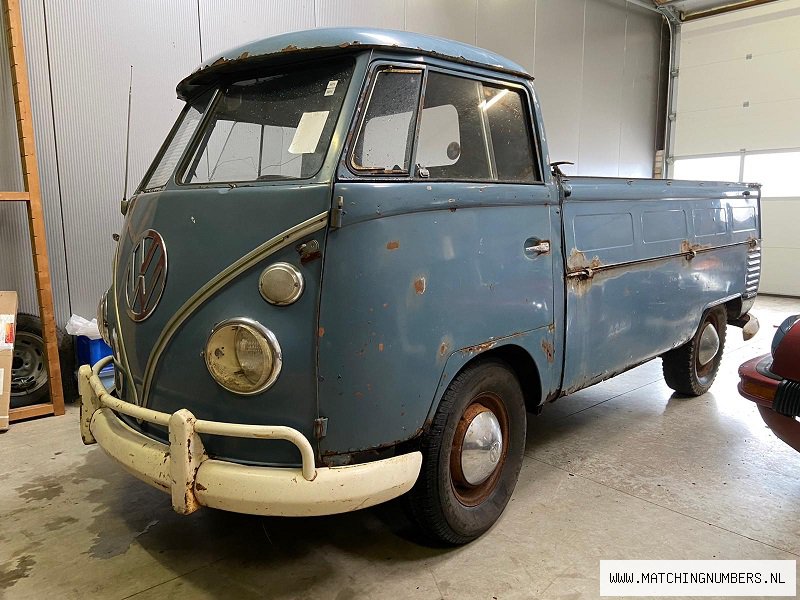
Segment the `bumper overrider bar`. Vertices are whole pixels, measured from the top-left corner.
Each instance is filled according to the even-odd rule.
[[[174,510],[181,514],[190,514],[202,506],[256,515],[307,516],[342,513],[377,504],[404,494],[414,485],[421,467],[421,452],[413,452],[373,462],[339,467],[315,467],[314,451],[307,438],[297,430],[290,427],[229,423],[196,419],[189,410],[182,409],[170,414],[153,410],[125,402],[111,395],[100,380],[99,373],[113,358],[107,357],[90,368],[87,364],[79,369],[79,386],[81,398],[80,421],[81,435],[85,444],[99,443],[106,453],[137,478],[171,495]],[[302,458],[302,468],[250,466],[211,458],[205,452],[200,434],[270,440],[287,440],[297,447]],[[121,420],[116,412],[169,429],[169,445],[154,440],[133,429]]]

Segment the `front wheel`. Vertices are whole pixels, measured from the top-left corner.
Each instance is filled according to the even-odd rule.
[[[666,353],[662,356],[664,377],[668,386],[677,392],[689,396],[700,396],[709,390],[716,376],[721,362],[726,335],[726,311],[724,307],[717,307],[707,312],[693,338],[682,346]]]
[[[430,428],[422,440],[423,463],[419,477],[408,497],[410,511],[415,521],[433,538],[449,544],[464,544],[478,537],[492,526],[502,513],[516,485],[523,458],[526,430],[526,412],[522,390],[514,372],[502,361],[489,359],[468,367],[454,379],[444,394]]]

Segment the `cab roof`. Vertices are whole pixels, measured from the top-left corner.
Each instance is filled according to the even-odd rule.
[[[532,79],[522,66],[502,56],[484,49],[459,42],[412,32],[370,28],[320,28],[282,34],[247,43],[224,52],[208,60],[177,85],[178,97],[185,98],[220,74],[237,70],[261,60],[273,63],[296,60],[302,55],[329,55],[363,49],[383,49],[410,54],[431,56]]]

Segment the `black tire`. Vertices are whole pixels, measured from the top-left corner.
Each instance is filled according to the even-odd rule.
[[[669,387],[679,393],[688,396],[699,396],[707,392],[713,383],[719,368],[723,353],[726,336],[726,322],[727,314],[724,307],[716,307],[706,313],[692,339],[682,346],[666,353],[662,357],[664,378]],[[700,355],[701,338],[707,326],[714,327],[719,340],[719,347],[713,358],[703,365],[700,360]]]
[[[47,373],[41,320],[36,316],[24,313],[18,313],[16,323],[16,333],[12,366],[11,393],[10,407],[23,407],[47,401],[51,384]],[[74,401],[77,396],[77,382],[74,371],[74,354],[72,338],[57,328],[62,383],[65,401]]]
[[[522,390],[514,372],[503,361],[488,359],[468,367],[455,378],[445,392],[429,429],[422,438],[423,463],[418,480],[407,496],[408,507],[412,517],[429,536],[438,541],[454,545],[464,544],[473,540],[485,532],[497,521],[511,497],[517,481],[523,458],[526,432],[526,412]],[[469,408],[473,420],[483,406],[494,412],[503,436],[499,457],[494,470],[487,480],[473,487],[466,483],[463,472],[454,476],[454,470],[458,471],[462,463],[454,458],[454,448],[461,445],[468,421],[465,413]],[[461,441],[456,439],[457,430],[461,432]]]

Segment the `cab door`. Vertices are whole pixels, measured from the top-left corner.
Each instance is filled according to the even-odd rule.
[[[329,419],[327,434],[321,441],[322,457],[389,445],[414,436],[423,426],[438,386],[456,374],[444,372],[451,355],[458,360],[512,336],[538,353],[544,366],[552,359],[552,334],[547,327],[553,322],[552,243],[560,233],[551,229],[552,188],[542,182],[542,169],[532,134],[529,98],[525,86],[438,69],[385,64],[375,66],[367,92],[369,100],[344,157],[334,189],[334,215],[326,246],[320,313],[319,382],[320,414]]]

